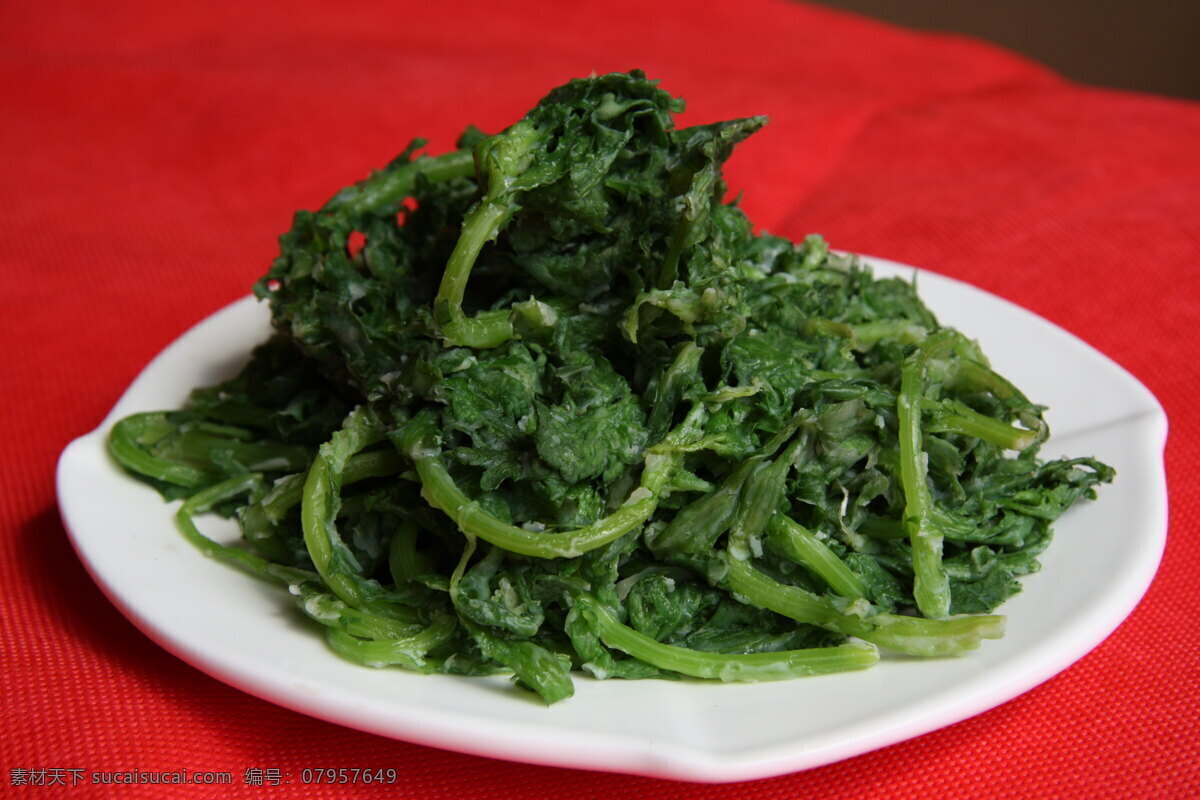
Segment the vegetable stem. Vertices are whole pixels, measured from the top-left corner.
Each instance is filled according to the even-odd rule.
[[[659,668],[698,678],[750,682],[786,679],[867,668],[878,662],[878,653],[874,647],[854,643],[830,647],[746,654],[729,654],[699,651],[662,643],[619,622],[613,614],[597,601],[581,596],[577,601],[586,615],[592,619],[603,643]]]
[[[925,619],[881,613],[869,613],[865,601],[848,604],[845,611],[832,600],[774,580],[744,561],[728,557],[729,571],[727,578],[730,590],[756,606],[770,610],[800,622],[816,625],[831,631],[859,638],[889,650],[905,654],[929,657],[958,655],[978,647],[981,640],[999,638],[1003,635],[1004,618],[996,615],[961,616],[948,619]]]
[[[619,509],[603,519],[582,528],[550,534],[533,532],[505,523],[489,513],[459,489],[437,456],[415,459],[416,469],[422,481],[424,495],[430,504],[445,512],[461,528],[497,546],[519,554],[542,558],[575,557],[608,543],[633,530],[648,520],[656,506],[656,498],[649,492],[635,491]]]
[[[501,133],[480,142],[475,151],[477,169],[486,180],[485,194],[465,215],[462,231],[449,258],[433,306],[434,316],[446,344],[486,349],[499,346],[514,337],[509,310],[485,312],[473,318],[466,317],[462,305],[468,278],[485,244],[496,238],[518,208],[518,197],[530,186],[518,186],[517,182],[533,163],[540,136],[536,126],[526,118]]]
[[[310,572],[273,563],[245,550],[220,544],[201,533],[195,524],[194,517],[209,511],[218,504],[254,491],[261,486],[262,476],[256,473],[248,473],[220,482],[194,494],[182,503],[176,514],[176,523],[186,539],[204,554],[235,565],[254,575],[275,582],[284,584],[316,577]]]
[[[135,473],[186,488],[196,488],[212,484],[214,472],[151,454],[147,447],[175,430],[175,426],[167,421],[167,415],[162,412],[149,412],[129,416],[117,421],[109,435],[109,451],[123,467]]]
[[[453,634],[457,623],[453,617],[439,614],[429,626],[392,638],[360,638],[351,631],[329,626],[326,630],[327,641],[333,650],[349,660],[368,666],[379,668],[396,665],[418,670],[426,666],[428,653],[449,640]]]
[[[841,559],[809,530],[780,512],[773,517],[768,526],[768,544],[771,548],[792,561],[811,570],[839,595],[850,598],[866,598],[866,590],[861,578],[849,569]]]
[[[360,564],[338,534],[336,522],[341,501],[340,491],[347,462],[356,452],[382,439],[375,417],[369,410],[359,407],[350,413],[340,429],[319,450],[306,478],[301,506],[301,524],[304,542],[310,558],[321,578],[337,597],[351,607],[386,616],[402,614],[382,596],[384,592],[377,582],[360,574]]]
[[[902,368],[900,391],[897,396],[897,412],[899,424],[900,464],[901,481],[905,500],[904,521],[909,534],[914,572],[914,598],[920,611],[927,617],[939,619],[949,615],[950,593],[948,578],[942,568],[942,537],[935,529],[932,521],[933,501],[927,482],[927,459],[922,447],[921,408],[923,354],[919,351],[905,359]]]
[[[467,318],[461,307],[469,275],[484,245],[495,238],[514,210],[514,205],[509,202],[484,199],[466,216],[462,232],[448,261],[434,304],[435,319],[442,328],[442,334],[447,344],[483,348],[495,347],[512,338],[513,333],[508,311],[485,312],[474,318]]]
[[[1039,442],[1043,437],[1042,429],[1024,429],[1010,425],[978,412],[961,402],[935,401],[922,401],[922,410],[931,417],[926,429],[932,432],[957,434],[972,436],[1006,449],[1019,451]]]
[[[650,450],[647,454],[641,482],[620,508],[602,519],[581,528],[553,533],[534,532],[504,522],[485,510],[459,488],[441,460],[440,450],[435,441],[436,431],[432,416],[419,414],[397,432],[394,439],[401,451],[412,458],[422,485],[422,494],[430,504],[447,514],[462,530],[511,552],[539,558],[574,557],[598,548],[630,532],[646,522],[657,507],[659,495],[678,462],[677,455]]]
[[[458,178],[470,177],[474,172],[474,158],[471,149],[464,148],[432,157],[418,158],[399,168],[377,173],[364,181],[341,191],[322,207],[324,211],[357,216],[398,203],[411,194],[418,177],[423,176],[432,183],[439,183]]]

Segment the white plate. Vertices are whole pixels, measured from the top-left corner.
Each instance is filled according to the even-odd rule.
[[[105,437],[114,420],[133,412],[178,407],[192,388],[233,374],[269,330],[267,309],[246,298],[208,318],[171,345],[146,368],[96,431],[73,442],[62,455],[57,473],[60,508],[76,550],[98,584],[125,615],[161,646],[222,681],[277,704],[347,726],[435,747],[517,761],[711,782],[762,778],[826,764],[925,733],[997,706],[1057,674],[1101,642],[1130,613],[1154,577],[1166,536],[1166,491],[1162,457],[1167,420],[1155,397],[1127,372],[1075,337],[1017,306],[956,281],[921,271],[920,293],[943,321],[978,339],[996,367],[1039,403],[1048,404],[1052,437],[1044,455],[1093,455],[1116,467],[1119,477],[1093,503],[1079,503],[1059,523],[1041,573],[1024,579],[1025,590],[1006,604],[1008,634],[966,657],[934,661],[886,658],[871,670],[783,682],[739,685],[681,681],[601,681],[579,676],[575,697],[549,708],[501,678],[463,678],[360,667],[338,658],[298,613],[287,593],[201,555],[176,532],[169,507],[153,490],[125,475],[106,454]],[[872,258],[878,274],[912,276],[913,268]],[[237,538],[236,526],[213,521],[206,530],[221,541]]]

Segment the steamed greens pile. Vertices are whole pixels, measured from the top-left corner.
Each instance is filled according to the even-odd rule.
[[[452,153],[419,157],[417,141],[381,171],[337,194],[318,212],[299,212],[257,294],[270,303],[276,333],[228,383],[195,391],[186,410],[136,415],[117,424],[109,442],[118,461],[182,504],[177,519],[186,536],[204,551],[285,586],[339,654],[364,664],[471,675],[505,671],[550,703],[572,695],[572,669],[610,678],[675,677],[764,680],[867,667],[884,651],[921,656],[954,656],[1002,634],[1003,618],[990,614],[1036,568],[1056,518],[1113,472],[1090,457],[1044,462],[1035,455],[1047,432],[1040,409],[993,369],[973,341],[938,323],[906,280],[878,280],[854,258],[831,253],[817,235],[798,243],[755,231],[735,204],[726,203],[721,168],[735,146],[766,122],[758,117],[676,129],[679,102],[637,71],[572,81],[553,91],[520,121],[493,137],[470,128]],[[206,511],[237,516],[246,545],[222,546],[201,534],[193,519]]]

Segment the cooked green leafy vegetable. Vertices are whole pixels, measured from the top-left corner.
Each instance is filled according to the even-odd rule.
[[[1047,433],[1040,408],[991,368],[974,341],[938,323],[907,280],[877,279],[855,258],[832,253],[818,235],[797,243],[754,230],[736,204],[726,202],[721,168],[736,144],[765,124],[761,117],[677,129],[673,117],[684,105],[637,71],[572,81],[554,90],[520,121],[493,137],[469,128],[453,152],[419,156],[420,140],[371,177],[338,193],[318,212],[298,212],[256,294],[270,303],[275,331],[236,379],[194,392],[186,409],[127,417],[111,431],[111,452],[124,466],[182,504],[177,517],[185,536],[205,552],[286,587],[340,655],[367,665],[471,675],[506,671],[550,703],[572,695],[572,669],[613,678],[670,677],[764,680],[867,667],[882,650],[918,656],[954,656],[1002,634],[1003,618],[991,614],[1037,566],[1055,519],[1114,472],[1090,457],[1044,462],[1036,454]],[[208,512],[237,516],[246,545],[222,546],[201,534],[192,519]]]

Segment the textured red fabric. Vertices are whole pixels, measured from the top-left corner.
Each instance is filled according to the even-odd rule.
[[[0,433],[0,606],[3,618],[0,795],[43,797],[58,791],[10,785],[16,769],[229,770],[233,788],[77,786],[70,796],[135,798],[307,796],[757,798],[1105,798],[1194,796],[1200,783],[1200,665],[1192,600],[1200,595],[1197,444],[1200,227],[1200,105],[1075,86],[1020,58],[971,40],[918,34],[796,3],[767,0],[673,3],[379,2],[121,2],[0,3]],[[1171,528],[1164,563],[1145,600],[1112,637],[1061,676],[990,712],[906,743],[805,773],[741,784],[709,786],[510,764],[395,742],[319,722],[244,695],[196,671],[153,645],[106,602],[72,552],[56,511],[54,462],[66,442],[94,427],[147,360],[193,323],[244,293],[269,262],[293,209],[315,207],[337,188],[389,159],[413,135],[443,150],[467,121],[491,130],[512,121],[549,87],[575,76],[637,66],[692,102],[689,122],[767,112],[773,123],[739,150],[728,172],[752,220],[787,236],[822,231],[835,246],[904,260],[968,281],[1024,305],[1091,342],[1143,380],[1165,404],[1173,426],[1167,450]],[[244,787],[245,768],[299,769],[319,766],[395,767],[397,784],[342,792],[326,787]]]

